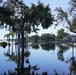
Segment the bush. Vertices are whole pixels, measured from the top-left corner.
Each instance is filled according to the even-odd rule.
[[[0,45],[1,46],[4,48],[7,46],[7,42],[1,42]]]

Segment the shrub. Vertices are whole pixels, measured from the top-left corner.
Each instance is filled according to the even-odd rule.
[[[7,46],[7,42],[1,42],[0,45],[1,46],[4,48]]]

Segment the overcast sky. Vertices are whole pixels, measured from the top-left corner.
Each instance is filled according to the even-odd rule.
[[[66,9],[70,6],[68,4],[69,0],[40,0],[40,1],[44,3],[45,5],[50,4],[50,7],[52,11],[52,14],[56,15],[55,14],[54,9],[57,7],[61,7],[65,10],[68,10]],[[44,33],[52,33],[56,34],[58,29],[62,28],[63,27],[59,26],[54,29],[54,27],[53,26],[48,28],[49,29],[44,29],[43,31],[42,27],[39,26],[40,31],[38,31],[39,36],[40,35]],[[39,0],[24,0],[24,1],[27,6],[31,6],[31,3],[37,4],[37,3]],[[4,38],[4,35],[7,33],[9,33],[9,31],[7,31],[4,29],[0,29],[0,39]],[[34,33],[31,33],[31,35],[34,35]],[[67,31],[68,31],[68,30],[67,29]]]

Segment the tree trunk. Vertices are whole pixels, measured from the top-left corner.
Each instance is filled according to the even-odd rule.
[[[12,55],[13,53],[13,35],[12,38],[12,47],[11,45],[12,49]]]
[[[21,42],[22,47],[22,60],[21,69],[23,74],[24,68],[24,32],[21,33],[22,39],[21,37],[22,43]]]
[[[18,75],[19,75],[20,71],[20,29],[19,27],[18,34],[18,41],[17,38],[16,39],[17,41],[16,41],[18,45]]]

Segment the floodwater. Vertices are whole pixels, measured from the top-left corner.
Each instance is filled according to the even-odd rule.
[[[30,53],[31,54],[27,57],[24,57],[24,65],[25,69],[30,63],[31,66],[35,66],[35,64],[37,68],[38,68],[35,73],[37,73],[41,75],[43,71],[44,72],[47,72],[48,74],[49,75],[56,75],[54,74],[63,75],[76,75],[76,63],[75,65],[76,61],[76,47],[66,46],[59,45],[55,44],[45,44],[43,45],[36,45],[28,46],[28,50]],[[13,47],[11,46],[9,47],[8,45],[6,48],[0,47],[0,74],[4,75],[2,74],[7,73],[7,75],[10,70],[10,72],[14,72],[15,70],[18,66],[17,61],[19,60],[16,58],[17,56],[18,52],[17,50],[17,46],[13,45]],[[12,58],[11,56],[12,54]],[[16,56],[15,58],[14,56],[15,56]],[[27,61],[28,59],[28,63]],[[26,49],[25,50],[26,52]]]

